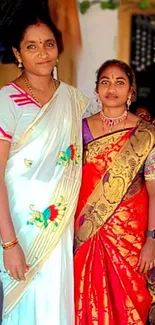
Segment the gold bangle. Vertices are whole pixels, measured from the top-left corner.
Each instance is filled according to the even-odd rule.
[[[18,239],[16,237],[16,239],[10,242],[8,242],[2,243],[2,245],[3,249],[7,249],[5,250],[12,248],[18,243]]]

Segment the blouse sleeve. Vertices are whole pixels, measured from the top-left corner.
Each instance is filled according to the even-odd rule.
[[[147,159],[145,164],[145,168],[144,172],[145,180],[148,181],[155,180],[155,146],[149,155]]]
[[[5,140],[11,142],[13,137],[14,132],[16,125],[16,116],[15,107],[14,103],[6,92],[2,89],[0,91],[0,139]]]

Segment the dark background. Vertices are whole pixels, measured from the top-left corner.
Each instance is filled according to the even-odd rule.
[[[130,49],[131,47],[130,60],[130,65],[134,71],[136,79],[137,91],[137,102],[133,103],[132,106],[133,111],[138,107],[143,107],[147,109],[150,113],[153,118],[155,117],[155,57],[155,15],[133,15],[131,23],[131,44]]]

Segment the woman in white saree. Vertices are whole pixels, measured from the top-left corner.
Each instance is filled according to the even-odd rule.
[[[53,79],[51,75],[57,59],[62,50],[61,37],[59,32],[52,23],[49,17],[35,8],[27,16],[25,10],[19,11],[10,25],[6,34],[7,54],[12,49],[19,66],[23,66],[23,74],[12,83],[3,87],[0,92],[0,212],[0,232],[2,244],[0,251],[0,265],[4,294],[3,318],[2,325],[74,325],[73,269],[72,261],[73,231],[73,221],[81,180],[82,133],[81,128],[82,115],[88,103],[87,98],[83,96],[74,88],[64,83]]]

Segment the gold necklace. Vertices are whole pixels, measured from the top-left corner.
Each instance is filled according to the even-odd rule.
[[[27,78],[28,77],[23,76],[25,75],[23,73],[22,76],[21,76],[27,89],[28,89],[30,94],[34,100],[38,103],[39,106],[42,106],[38,99],[36,98],[35,93],[34,93],[30,84]],[[56,90],[58,86],[56,80],[52,78],[53,86],[54,86],[54,90]]]

